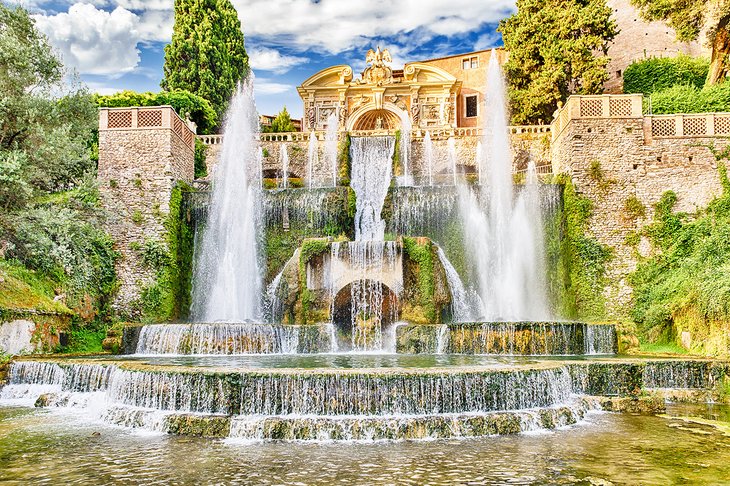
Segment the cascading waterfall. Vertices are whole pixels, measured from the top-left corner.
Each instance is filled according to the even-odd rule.
[[[351,140],[351,154],[352,164],[351,187],[356,195],[355,232],[355,241],[346,244],[352,270],[357,274],[351,285],[351,303],[352,345],[355,350],[381,349],[382,345],[382,319],[384,297],[382,281],[379,277],[385,263],[394,259],[395,247],[394,242],[385,242],[385,223],[381,214],[392,176],[392,159],[395,143],[394,137],[356,137]],[[340,258],[339,252],[343,245],[333,244],[333,256]]]
[[[484,140],[487,162],[485,169],[487,183],[481,186],[481,194],[475,195],[464,186],[460,187],[460,208],[467,252],[474,269],[473,281],[477,283],[477,290],[483,304],[482,313],[485,320],[546,320],[550,317],[544,282],[543,221],[539,195],[539,185],[536,176],[531,175],[515,201],[512,177],[512,159],[507,121],[507,112],[504,83],[497,56],[493,53],[490,59],[487,79]],[[530,172],[534,173],[534,165]]]
[[[318,186],[315,182],[315,172],[319,157],[318,148],[318,139],[313,129],[309,135],[307,159],[307,170],[306,174],[307,182],[307,188],[311,190],[313,188]]]
[[[289,157],[285,142],[280,144],[279,162],[282,168],[281,171],[282,177],[278,183],[278,187],[284,189],[288,189],[289,171]]]
[[[587,355],[599,355],[614,354],[616,351],[617,336],[615,326],[611,325],[592,325],[588,324],[585,333],[586,346],[585,347]]]
[[[258,257],[257,227],[259,223],[261,192],[259,149],[257,140],[259,122],[253,95],[253,77],[249,76],[238,88],[231,101],[225,123],[225,135],[219,164],[216,170],[210,207],[202,239],[196,247],[194,266],[192,316],[195,321],[212,322],[219,321],[240,322],[261,317],[260,306],[262,285]]]
[[[261,324],[197,324],[171,324],[143,326],[138,339],[136,354],[143,355],[235,355],[258,354],[305,354],[332,351],[329,325],[313,326],[304,326]]]
[[[480,308],[482,305],[478,295],[466,289],[459,275],[441,248],[438,246],[437,254],[442,265],[445,271],[451,295],[451,301],[453,320],[457,322],[466,322],[475,319],[475,310]]]
[[[424,163],[426,167],[427,177],[428,186],[433,186],[433,162],[434,164],[433,144],[431,138],[430,132],[427,130],[423,140],[423,153]]]
[[[338,178],[337,152],[338,150],[338,124],[339,118],[336,110],[329,115],[327,119],[327,128],[325,138],[325,151],[327,162],[330,168],[330,181],[332,187],[336,187]]]

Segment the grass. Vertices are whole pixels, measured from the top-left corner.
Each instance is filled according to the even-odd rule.
[[[106,328],[98,329],[75,328],[68,332],[69,340],[67,345],[58,349],[58,352],[69,354],[92,354],[103,353],[102,342],[106,337],[107,333]]]
[[[686,355],[690,353],[685,349],[675,343],[663,342],[650,343],[641,341],[640,344],[640,352],[648,354],[673,354]]]
[[[47,277],[16,263],[0,259],[0,310],[33,310],[72,315],[72,311],[62,303],[54,300],[55,290],[58,284]]]

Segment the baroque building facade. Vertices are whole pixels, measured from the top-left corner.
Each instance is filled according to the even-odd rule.
[[[303,82],[297,89],[304,104],[302,126],[302,131],[314,131],[325,130],[334,123],[340,130],[354,131],[367,130],[396,130],[408,126],[417,131],[451,129],[461,127],[478,127],[482,125],[481,118],[486,68],[492,55],[496,55],[501,64],[506,60],[506,52],[502,49],[480,51],[434,59],[407,63],[400,69],[393,69],[390,65],[392,59],[388,50],[369,50],[366,57],[367,67],[358,78],[354,78],[352,66],[344,65],[333,66],[318,72]]]

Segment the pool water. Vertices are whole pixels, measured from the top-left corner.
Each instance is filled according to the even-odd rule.
[[[411,441],[381,443],[303,443],[267,442],[242,443],[154,434],[91,422],[81,416],[83,412],[66,409],[56,410],[0,407],[0,482],[23,484],[38,482],[57,484],[397,484],[639,484],[647,485],[686,484],[730,484],[730,436],[714,426],[671,418],[595,413],[578,425],[555,431],[467,440]],[[668,414],[674,416],[695,416],[720,426],[730,427],[730,406],[669,406]]]

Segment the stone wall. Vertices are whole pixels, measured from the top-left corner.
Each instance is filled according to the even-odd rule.
[[[138,111],[158,111],[161,115],[156,126],[144,126],[137,121],[143,121],[136,108],[112,109],[102,109],[100,113],[98,178],[102,202],[109,214],[106,229],[115,241],[115,249],[121,254],[115,265],[120,286],[115,299],[115,309],[134,318],[138,315],[138,302],[143,289],[153,282],[156,270],[144,266],[141,251],[147,241],[165,241],[164,221],[169,211],[170,196],[173,188],[178,181],[192,182],[194,174],[194,134],[170,107],[153,107]],[[131,113],[134,117],[124,117],[120,113]]]
[[[644,117],[639,110],[633,110],[626,116],[612,116],[607,112],[597,116],[581,117],[580,100],[626,99],[630,97],[572,97],[556,121],[551,149],[554,173],[565,173],[570,176],[578,192],[592,201],[593,209],[588,235],[613,248],[614,255],[607,269],[609,285],[605,290],[610,316],[621,317],[627,315],[631,292],[626,276],[636,268],[637,254],[645,256],[652,251],[648,240],[643,236],[638,246],[628,243],[627,236],[639,231],[653,220],[653,208],[664,192],[671,190],[677,194],[676,211],[693,212],[704,207],[722,191],[715,158],[707,146],[711,144],[722,150],[729,143],[727,138],[707,135],[701,136],[656,136],[657,124],[651,125],[655,117]],[[645,208],[645,215],[637,217],[626,209],[627,201],[634,196]],[[583,113],[589,113],[584,104]]]

